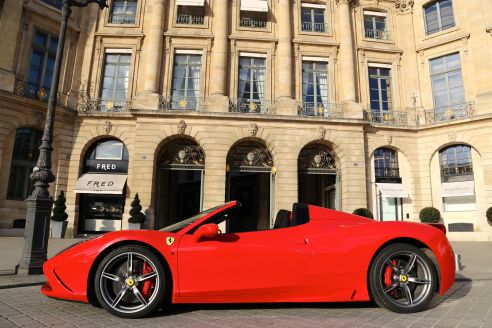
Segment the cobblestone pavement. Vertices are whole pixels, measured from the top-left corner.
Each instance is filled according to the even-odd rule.
[[[369,303],[355,304],[351,303],[335,304],[267,304],[235,305],[187,305],[173,306],[169,311],[161,311],[153,317],[135,320],[121,319],[110,315],[102,309],[87,304],[55,300],[43,296],[39,291],[39,287],[26,287],[0,290],[0,328],[15,327],[81,327],[177,327],[188,328],[233,327],[237,328],[268,327],[276,328],[285,327],[307,328],[318,327],[400,327],[492,327],[492,278],[472,281],[457,281],[451,290],[443,297],[436,298],[430,310],[419,313],[406,315],[393,313],[376,307]]]

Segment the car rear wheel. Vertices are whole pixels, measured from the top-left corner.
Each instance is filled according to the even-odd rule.
[[[418,312],[426,309],[432,299],[437,288],[437,276],[433,263],[421,250],[414,246],[407,244],[393,244],[382,250],[376,257],[370,270],[369,280],[370,288],[373,297],[375,301],[379,306],[384,307],[395,312],[406,313]]]
[[[122,246],[112,251],[105,256],[99,265],[95,275],[94,283],[95,293],[100,304],[109,312],[119,317],[132,318],[139,318],[147,315],[156,310],[161,304],[165,296],[165,291],[167,284],[166,273],[159,259],[152,251],[145,247],[136,245],[137,246]]]

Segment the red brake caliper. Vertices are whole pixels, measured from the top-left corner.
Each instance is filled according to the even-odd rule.
[[[385,270],[384,277],[384,284],[388,287],[392,285],[393,284],[393,280],[392,278],[393,272],[392,268],[388,265]],[[393,260],[392,262],[396,267],[396,260]],[[390,294],[394,292],[394,290],[392,290],[391,292],[390,290]]]
[[[143,282],[141,292],[144,297],[147,298],[150,296],[152,290],[155,285],[154,283],[154,279],[148,279]],[[145,262],[144,261],[142,273],[143,274],[151,273],[153,271],[150,265],[149,265]]]

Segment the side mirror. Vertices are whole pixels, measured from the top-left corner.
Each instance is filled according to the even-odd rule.
[[[201,239],[206,238],[213,238],[217,236],[218,236],[219,232],[218,225],[213,223],[208,223],[210,224],[205,224],[201,226],[195,231],[193,235],[194,239],[195,242],[199,242]]]

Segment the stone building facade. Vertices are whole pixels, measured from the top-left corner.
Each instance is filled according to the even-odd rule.
[[[74,12],[70,20],[55,128],[54,172],[58,178],[50,192],[66,191],[70,236],[127,228],[130,204],[137,192],[147,218],[144,227],[155,229],[230,199],[240,199],[244,205],[242,229],[269,229],[278,210],[301,201],[350,212],[359,207],[368,207],[378,220],[418,220],[420,209],[430,206],[438,208],[451,238],[463,240],[492,240],[492,228],[484,214],[492,204],[492,28],[492,5],[491,1],[351,0],[109,0],[107,9],[101,11],[94,5]],[[50,48],[57,39],[60,0],[3,0],[0,28],[5,43],[0,58],[0,202],[0,225],[5,229],[24,216],[25,206],[21,199],[29,190],[28,182],[13,184],[10,180],[24,181],[31,156],[37,134],[44,121],[46,84],[50,71]]]

